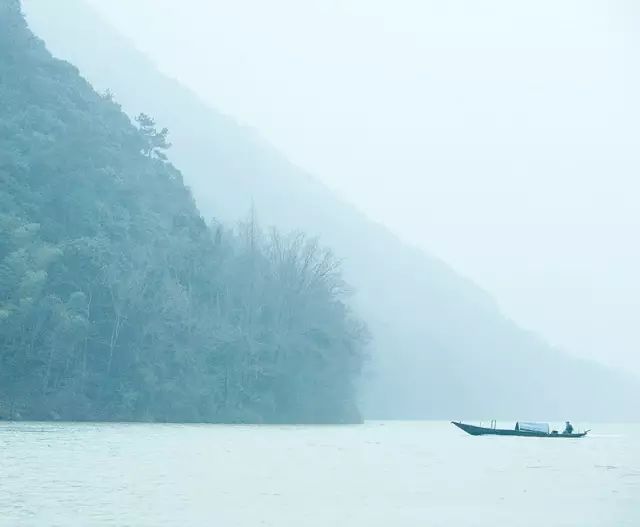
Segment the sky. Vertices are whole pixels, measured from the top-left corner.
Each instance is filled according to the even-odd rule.
[[[180,80],[217,108],[254,127],[298,165],[304,167],[376,221],[382,222],[404,239],[437,255],[490,292],[510,317],[565,350],[640,374],[640,250],[637,241],[640,223],[638,170],[640,166],[640,71],[636,65],[640,50],[640,6],[631,0],[539,0],[531,3],[506,0],[323,0],[233,0],[89,0],[111,22],[125,34],[167,74]]]

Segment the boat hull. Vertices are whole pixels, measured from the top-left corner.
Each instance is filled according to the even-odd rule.
[[[452,421],[453,424],[462,430],[471,435],[477,436],[482,435],[492,435],[507,436],[530,437],[553,438],[579,438],[587,436],[588,431],[579,433],[565,434],[556,434],[540,432],[535,432],[521,431],[513,429],[500,429],[481,427],[458,422]]]

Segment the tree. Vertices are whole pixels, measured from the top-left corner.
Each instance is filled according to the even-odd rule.
[[[144,113],[140,113],[135,119],[138,125],[140,133],[144,142],[142,153],[148,157],[155,157],[163,161],[167,160],[167,155],[162,151],[169,149],[172,145],[167,141],[168,131],[166,127],[158,131],[154,119]]]

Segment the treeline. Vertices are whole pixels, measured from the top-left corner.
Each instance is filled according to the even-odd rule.
[[[202,221],[178,170],[166,161],[167,130],[157,131],[152,119],[142,114],[134,127],[109,95],[98,96],[70,64],[53,59],[27,28],[16,0],[0,4],[0,307],[0,415],[6,418],[45,419],[243,422],[351,422],[359,420],[355,384],[364,356],[367,331],[349,310],[338,261],[316,241],[298,233],[263,232],[252,215],[235,229]]]

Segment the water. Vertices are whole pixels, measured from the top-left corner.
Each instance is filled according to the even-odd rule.
[[[0,423],[0,526],[275,526],[279,527],[348,526],[478,526],[515,525],[522,527],[544,524],[555,526],[640,526],[640,425],[595,425],[593,435],[581,440],[552,440],[525,438],[471,437],[447,423],[419,422],[373,422],[361,426],[275,427],[197,425]]]

